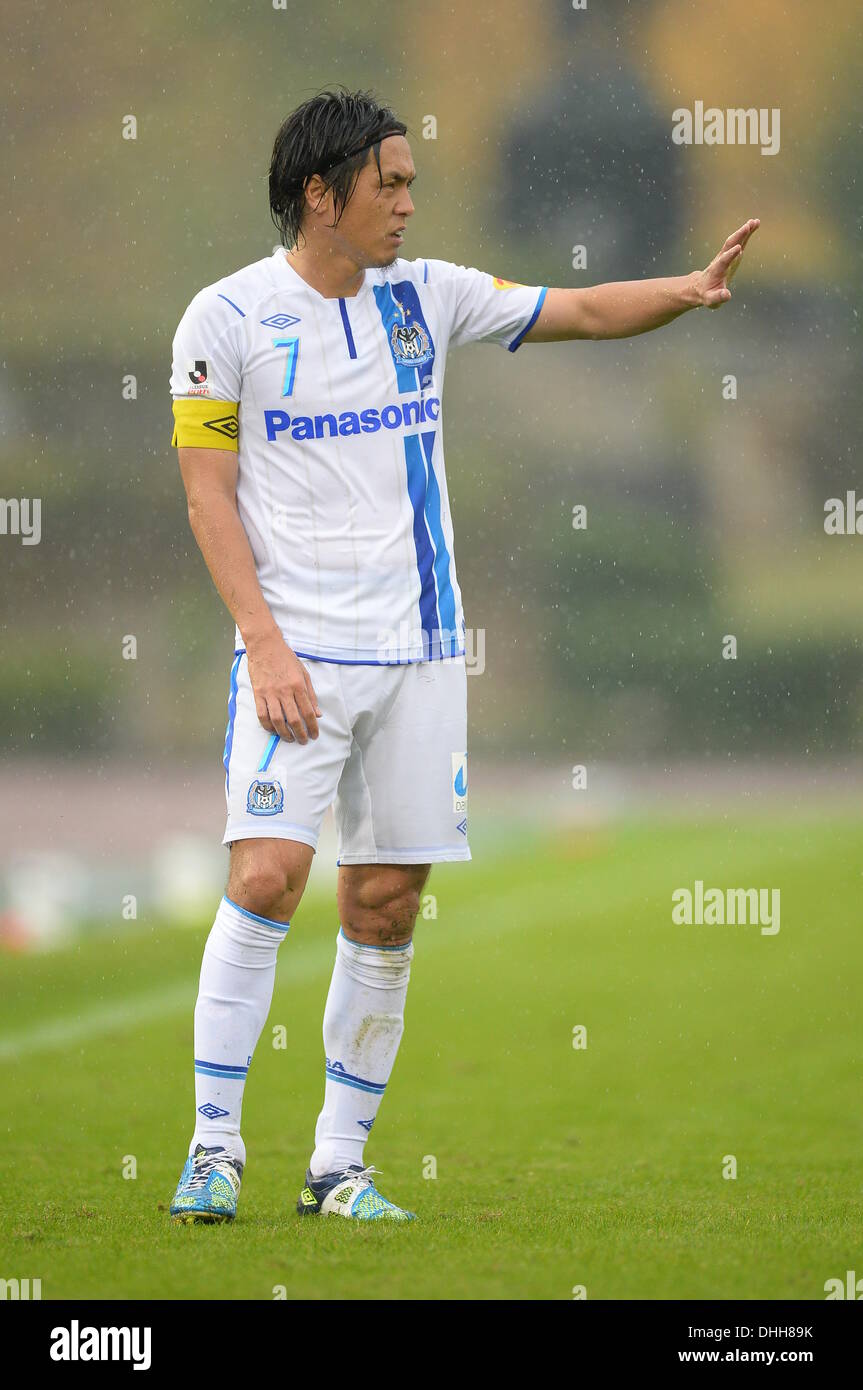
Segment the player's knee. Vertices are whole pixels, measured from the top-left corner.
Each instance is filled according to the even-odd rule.
[[[420,894],[420,885],[415,882],[393,882],[384,875],[372,877],[367,877],[354,887],[349,896],[352,906],[361,912],[405,916],[413,919],[419,910]]]
[[[347,919],[347,925],[361,931],[363,935],[380,944],[389,944],[395,941],[409,940],[419,911],[422,889],[431,866],[418,866],[408,878],[402,873],[395,873],[387,866],[382,866],[381,872],[363,874],[345,887],[342,893],[343,914]]]
[[[286,905],[291,904],[288,910],[292,910],[292,900],[296,895],[296,889],[289,871],[279,858],[265,853],[245,856],[236,863],[232,862],[229,880],[228,895],[234,901],[263,917],[281,918]]]

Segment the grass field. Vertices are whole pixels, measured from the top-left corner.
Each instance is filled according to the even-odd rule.
[[[319,898],[301,905],[281,953],[273,1007],[246,1087],[244,1125],[248,1162],[237,1222],[231,1228],[174,1228],[166,1216],[192,1123],[191,1017],[205,930],[139,925],[122,937],[97,936],[51,956],[3,959],[0,1058],[3,1068],[0,1277],[41,1278],[43,1298],[269,1298],[283,1285],[289,1298],[570,1298],[579,1284],[590,1298],[824,1298],[824,1280],[863,1268],[860,981],[863,821],[821,819],[805,824],[777,817],[689,826],[635,824],[506,844],[503,853],[432,871],[438,919],[419,923],[402,1050],[366,1156],[383,1171],[382,1189],[420,1214],[410,1227],[297,1218],[294,1211],[323,1089],[321,1018],[334,952],[335,906]],[[781,888],[781,931],[765,937],[756,926],[676,926],[671,923],[671,892],[700,878],[708,885]],[[288,1050],[273,1049],[271,1029],[286,1025]],[[572,1048],[573,1027],[587,1026],[587,1048]],[[726,1154],[738,1160],[736,1181],[721,1176]],[[127,1155],[136,1156],[137,1179],[121,1176]],[[438,1177],[422,1177],[432,1155]]]

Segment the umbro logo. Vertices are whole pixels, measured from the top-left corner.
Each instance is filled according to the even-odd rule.
[[[226,436],[231,439],[237,439],[239,429],[237,416],[229,416],[218,419],[204,422],[205,427]]]
[[[466,836],[467,832],[467,819],[465,818],[457,824],[456,829],[461,833]]]
[[[368,1120],[358,1120],[357,1122],[359,1126],[363,1128],[369,1133],[374,1123],[374,1117]]]
[[[207,1118],[212,1120],[216,1118],[223,1117],[229,1114],[229,1111],[221,1108],[212,1103],[208,1103],[198,1108],[199,1112]]]
[[[300,322],[300,318],[284,313],[279,313],[259,322],[264,326],[280,329],[283,329]]]

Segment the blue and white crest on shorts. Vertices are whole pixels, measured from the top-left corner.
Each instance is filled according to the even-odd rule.
[[[467,752],[452,753],[453,812],[463,813],[467,810],[467,792],[468,788],[467,765]]]
[[[256,816],[268,816],[280,814],[284,807],[284,792],[280,783],[273,779],[255,779],[250,785],[247,797],[247,813]]]

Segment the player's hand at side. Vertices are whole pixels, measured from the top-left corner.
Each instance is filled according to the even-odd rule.
[[[750,237],[760,227],[760,219],[752,218],[745,223],[727,238],[719,253],[705,270],[695,274],[695,282],[700,304],[709,308],[718,308],[732,298],[728,284],[741,262],[743,251]]]
[[[317,719],[322,715],[308,670],[281,637],[277,635],[247,650],[248,668],[259,722],[266,731],[278,734],[284,741],[305,744],[319,735]]]

